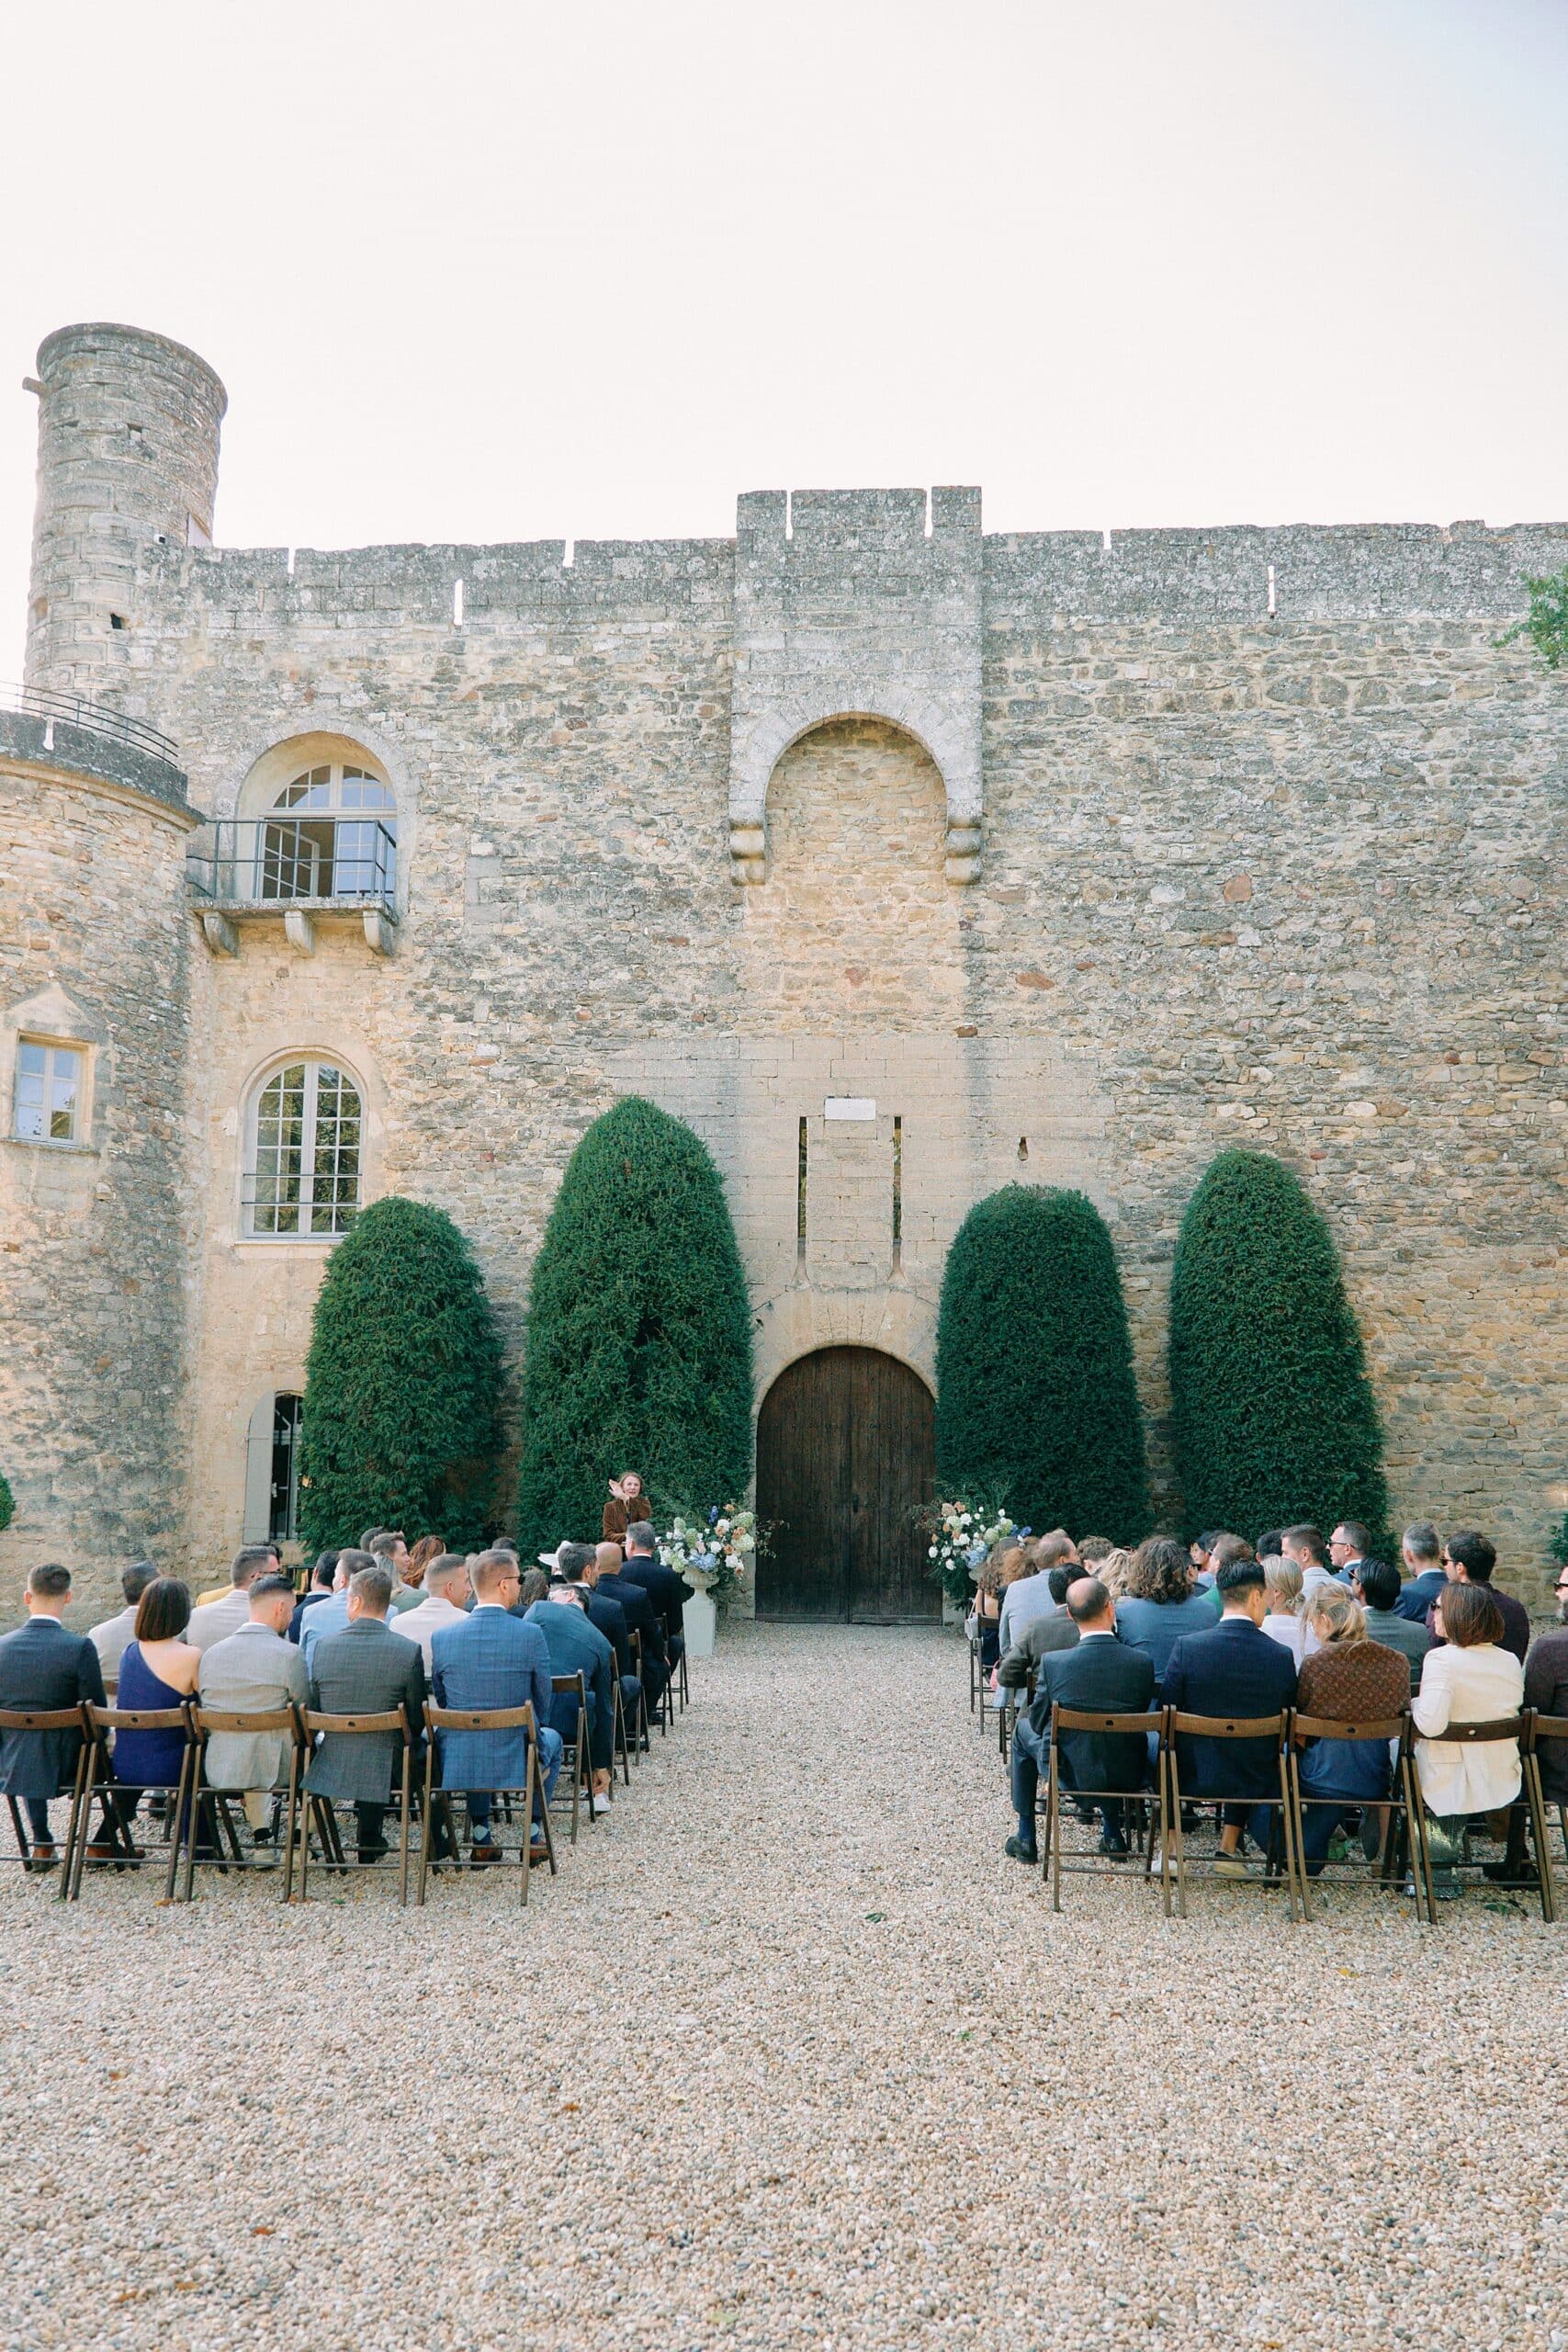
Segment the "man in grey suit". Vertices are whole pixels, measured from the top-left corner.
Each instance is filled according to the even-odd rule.
[[[402,1709],[417,1755],[421,1752],[427,1679],[419,1645],[393,1634],[387,1622],[392,1593],[391,1575],[378,1564],[355,1572],[348,1587],[346,1626],[315,1640],[310,1657],[310,1705],[314,1712],[362,1715]],[[353,1735],[327,1733],[321,1738],[306,1775],[306,1788],[314,1795],[355,1804],[357,1857],[362,1863],[378,1860],[389,1850],[382,1830],[396,1769],[400,1775],[400,1743],[395,1734]]]
[[[67,1632],[60,1621],[71,1596],[71,1575],[63,1566],[45,1563],[31,1569],[26,1597],[28,1623],[0,1640],[0,1709],[51,1713],[79,1706],[83,1702],[105,1704],[104,1682],[96,1648],[89,1637]],[[8,1731],[0,1736],[0,1793],[26,1803],[30,1838],[29,1870],[49,1871],[57,1863],[48,1812],[49,1801],[73,1786],[82,1735],[69,1730],[61,1732]]]
[[[248,1589],[259,1577],[276,1572],[278,1565],[276,1551],[269,1544],[243,1547],[235,1555],[231,1569],[231,1591],[221,1599],[194,1608],[185,1639],[202,1653],[227,1638],[249,1622]]]
[[[284,1575],[264,1575],[249,1588],[249,1621],[236,1632],[203,1653],[198,1669],[197,1696],[202,1706],[217,1712],[260,1713],[276,1712],[292,1702],[306,1704],[310,1678],[298,1648],[285,1638],[294,1604],[293,1583]],[[292,1739],[286,1733],[219,1733],[209,1736],[205,1755],[206,1781],[214,1789],[243,1791],[246,1815],[259,1843],[270,1839],[270,1792],[287,1782]]]
[[[1026,1618],[1010,1647],[1002,1655],[995,1670],[998,1689],[1024,1689],[1032,1673],[1035,1676],[1043,1657],[1075,1646],[1079,1639],[1079,1627],[1065,1605],[1071,1585],[1084,1577],[1083,1567],[1075,1563],[1056,1565],[1046,1573],[1050,1597],[1055,1605],[1053,1613]]]
[[[141,1594],[160,1573],[152,1562],[144,1560],[133,1563],[122,1571],[120,1581],[126,1605],[118,1614],[91,1627],[88,1634],[97,1652],[107,1690],[112,1702],[116,1690],[120,1659],[133,1634],[136,1615]]]

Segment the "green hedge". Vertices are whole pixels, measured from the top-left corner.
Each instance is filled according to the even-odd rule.
[[[1011,1184],[976,1205],[954,1238],[944,1271],[938,1328],[936,1428],[939,1485],[943,1493],[998,1497],[1016,1521],[1041,1532],[1061,1523],[1077,1538],[1096,1532],[1122,1544],[1139,1542],[1152,1525],[1143,1423],[1135,1389],[1125,1310],[1111,1235],[1098,1211],[1081,1193]]]
[[[749,1480],[752,1451],[750,1310],[738,1247],[720,1178],[705,1148],[689,1127],[642,1098],[626,1097],[583,1136],[568,1167],[533,1271],[525,1360],[518,1538],[525,1557],[563,1539],[596,1539],[609,1476],[637,1469],[655,1498],[695,1509],[740,1499]]]
[[[1169,1345],[1173,1444],[1190,1530],[1222,1526],[1253,1538],[1269,1528],[1307,1521],[1326,1532],[1347,1516],[1382,1532],[1388,1515],[1379,1417],[1329,1228],[1292,1172],[1279,1160],[1260,1153],[1232,1149],[1213,1161],[1189,1204],[1178,1238],[1170,1293]]]
[[[490,1530],[499,1447],[502,1350],[482,1280],[463,1235],[443,1210],[392,1195],[367,1207],[332,1253],[316,1303],[302,1410],[299,1524],[307,1546],[352,1544],[369,1523],[404,1528],[409,1537],[437,1531],[459,1551],[478,1545]]]
[[[14,1516],[15,1505],[13,1493],[5,1476],[0,1474],[0,1532],[9,1525]]]

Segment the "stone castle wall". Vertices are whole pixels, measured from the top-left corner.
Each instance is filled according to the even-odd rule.
[[[1568,562],[1568,531],[1318,530],[983,537],[973,492],[743,499],[737,542],[375,548],[334,555],[142,545],[130,641],[112,647],[116,698],[175,736],[197,808],[232,815],[264,754],[323,735],[363,748],[398,792],[402,899],[394,955],[322,925],[309,956],[267,925],[243,928],[233,957],[195,947],[185,1120],[190,1152],[187,1550],[204,1573],[240,1534],[247,1421],[259,1397],[299,1384],[324,1249],[238,1238],[243,1107],[269,1058],[313,1048],[349,1065],[367,1097],[367,1192],[403,1189],[445,1205],[473,1240],[514,1352],[533,1255],[568,1155],[593,1115],[637,1087],[703,1131],[726,1174],[757,1310],[760,1388],[805,1348],[848,1340],[887,1347],[930,1375],[942,1255],[971,1202],[1010,1179],[1081,1184],[1107,1212],[1122,1256],[1159,1483],[1174,1510],[1164,1426],[1164,1293],[1180,1210],[1214,1150],[1239,1140],[1279,1152],[1307,1179],[1336,1230],[1388,1425],[1395,1510],[1491,1526],[1517,1586],[1539,1593],[1543,1538],[1563,1495],[1562,829],[1568,703],[1529,650],[1493,642],[1523,606],[1522,575]],[[807,1245],[795,1234],[800,1120],[808,1144]],[[872,1119],[827,1119],[828,1095],[870,1097]],[[901,1147],[902,1242],[891,1232],[895,1119]]]

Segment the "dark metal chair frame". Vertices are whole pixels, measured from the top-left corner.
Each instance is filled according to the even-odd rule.
[[[1540,1748],[1542,1741],[1568,1741],[1568,1718],[1530,1710],[1529,1745],[1522,1757],[1528,1787],[1543,1832],[1537,1854],[1546,1919],[1554,1922],[1558,1914],[1546,1830],[1549,1803],[1554,1804],[1565,1858],[1568,1861],[1568,1799],[1547,1799],[1540,1770]]]
[[[1180,1917],[1187,1917],[1186,1890],[1189,1869],[1180,1815],[1183,1802],[1245,1805],[1249,1812],[1260,1806],[1279,1815],[1283,1849],[1283,1876],[1291,1921],[1296,1920],[1299,1896],[1299,1863],[1291,1804],[1288,1749],[1292,1714],[1288,1708],[1276,1714],[1247,1718],[1216,1717],[1168,1710],[1165,1747],[1167,1764],[1166,1821],[1176,1860],[1177,1908]],[[1180,1786],[1176,1740],[1182,1735],[1218,1740],[1272,1739],[1277,1743],[1280,1792],[1276,1797],[1206,1792],[1197,1797],[1184,1798]],[[1213,1878],[1227,1884],[1241,1883],[1195,1862],[1192,1875]],[[1272,1840],[1260,1883],[1271,1889],[1280,1880],[1268,1867],[1272,1856]]]
[[[520,1905],[527,1905],[533,1867],[537,1866],[533,1850],[534,1805],[537,1799],[545,1859],[553,1876],[558,1871],[547,1804],[544,1800],[536,1713],[531,1702],[512,1709],[471,1710],[446,1708],[425,1701],[426,1748],[423,1786],[423,1815],[416,1884],[416,1906],[424,1905],[428,1875],[433,1867],[480,1873],[507,1866],[462,1861],[452,1797],[463,1792],[446,1790],[435,1778],[438,1729],[479,1732],[523,1728],[527,1736],[528,1761],[525,1782],[513,1788],[492,1788],[484,1793],[503,1798],[517,1796],[524,1800],[524,1840],[519,1859]],[[444,1861],[433,1856],[434,1824],[439,1815],[452,1841],[453,1859]]]
[[[351,1736],[392,1733],[400,1736],[401,1750],[400,1783],[389,1791],[389,1808],[400,1796],[398,1859],[365,1863],[348,1862],[338,1829],[333,1799],[301,1786],[302,1815],[298,1839],[299,1870],[299,1900],[307,1901],[310,1825],[313,1820],[321,1837],[326,1869],[364,1872],[398,1868],[400,1905],[406,1905],[409,1893],[411,1790],[412,1744],[406,1714],[401,1708],[377,1713],[334,1714],[306,1709],[297,1711],[303,1737],[308,1772],[318,1735]]]
[[[298,1709],[291,1703],[276,1710],[247,1713],[208,1708],[197,1702],[191,1712],[196,1747],[193,1775],[193,1834],[187,1840],[182,1899],[191,1901],[196,1867],[232,1868],[248,1872],[276,1868],[276,1857],[264,1863],[243,1855],[230,1809],[230,1799],[244,1792],[212,1788],[206,1779],[207,1743],[212,1733],[245,1735],[287,1732],[290,1737],[288,1778],[283,1798],[284,1844],[280,1900],[286,1904],[291,1898],[294,1858],[299,1835],[300,1782],[304,1740]],[[214,1830],[213,1842],[220,1857],[222,1838],[227,1837],[231,1860],[197,1856],[197,1848],[204,1802]]]
[[[1531,1711],[1524,1710],[1516,1715],[1468,1723],[1450,1723],[1441,1733],[1427,1735],[1416,1730],[1412,1753],[1418,1751],[1419,1744],[1480,1746],[1511,1739],[1517,1742],[1521,1767],[1521,1792],[1515,1804],[1522,1804],[1535,1854],[1543,1921],[1551,1921],[1555,1910],[1543,1812],[1540,1804],[1539,1774],[1532,1774],[1535,1720]],[[1416,1839],[1429,1916],[1436,1920],[1436,1897],[1427,1806],[1419,1801],[1416,1809]],[[1456,1871],[1464,1866],[1467,1857],[1461,1857],[1452,1865]]]
[[[168,1859],[164,1900],[174,1901],[183,1839],[191,1834],[190,1796],[193,1783],[195,1747],[191,1702],[174,1709],[128,1710],[87,1703],[82,1711],[87,1733],[88,1775],[77,1824],[74,1851],[68,1874],[72,1900],[79,1898],[88,1841],[86,1828],[94,1796],[99,1801],[110,1843],[122,1849],[118,1865],[111,1860],[109,1867],[139,1866],[128,1822],[119,1817],[117,1794],[160,1795],[172,1802],[168,1832]],[[121,1731],[177,1730],[186,1736],[176,1783],[133,1784],[116,1778],[108,1735]]]
[[[85,1793],[92,1735],[85,1703],[62,1709],[0,1709],[0,1732],[47,1734],[75,1729],[81,1736],[71,1798],[71,1811],[63,1853],[55,1855],[61,1876],[56,1897],[64,1900],[70,1890],[73,1859],[85,1822],[91,1810]],[[24,1826],[23,1799],[7,1793],[6,1799],[17,1851],[2,1859],[19,1864],[30,1873],[37,1871],[30,1832]]]
[[[1377,1881],[1382,1888],[1402,1886],[1413,1857],[1415,1812],[1418,1803],[1415,1786],[1411,1717],[1406,1710],[1399,1715],[1357,1724],[1292,1713],[1289,1750],[1289,1776],[1303,1919],[1312,1919],[1310,1886],[1323,1883],[1328,1867],[1315,1883],[1307,1874],[1303,1838],[1305,1812],[1308,1807],[1381,1807],[1387,1813]],[[1300,1769],[1303,1739],[1326,1743],[1379,1740],[1398,1742],[1399,1749],[1387,1797],[1364,1799],[1331,1795],[1303,1795]],[[1430,1900],[1421,1871],[1411,1866],[1417,1923],[1432,1923]],[[1353,1877],[1328,1882],[1332,1884],[1367,1883],[1366,1873],[1357,1873]]]
[[[1160,1878],[1166,1917],[1171,1914],[1170,1832],[1166,1768],[1166,1709],[1127,1713],[1070,1708],[1056,1702],[1052,1705],[1047,1750],[1045,1836],[1042,1852],[1042,1871],[1051,1883],[1053,1912],[1061,1912],[1061,1881],[1064,1873],[1126,1877],[1126,1868],[1114,1857],[1075,1856],[1064,1862],[1061,1841],[1063,1794],[1075,1803],[1117,1801],[1127,1806],[1141,1805],[1143,1816],[1138,1841],[1145,1882],[1153,1875],[1156,1837],[1160,1854]],[[1135,1790],[1083,1788],[1061,1776],[1058,1759],[1058,1736],[1063,1732],[1086,1731],[1157,1739],[1155,1787]]]
[[[578,1839],[581,1800],[586,1789],[590,1821],[596,1817],[592,1783],[592,1764],[589,1749],[587,1699],[584,1672],[581,1668],[570,1674],[552,1676],[552,1690],[557,1696],[575,1693],[577,1701],[577,1731],[563,1742],[563,1770],[570,1755],[571,1772],[570,1823],[570,1840],[574,1846]],[[558,1779],[557,1811],[565,1811],[565,1801],[558,1796],[559,1783]]]

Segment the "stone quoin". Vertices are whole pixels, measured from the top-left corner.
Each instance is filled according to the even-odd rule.
[[[1385,1421],[1393,1512],[1488,1527],[1505,1581],[1540,1600],[1546,1532],[1566,1506],[1562,842],[1568,687],[1501,634],[1526,608],[1525,578],[1568,564],[1568,526],[1388,526],[985,535],[975,488],[744,494],[733,539],[244,551],[213,545],[222,387],[203,360],[156,334],[97,324],[63,329],[39,353],[39,461],[24,693],[0,712],[1,1465],[17,1495],[0,1564],[65,1558],[96,1600],[130,1555],[207,1575],[239,1540],[287,1524],[289,1450],[316,1287],[342,1216],[389,1190],[438,1203],[469,1236],[515,1357],[534,1251],[572,1145],[620,1093],[645,1092],[701,1132],[725,1177],[755,1307],[758,1400],[796,1358],[823,1347],[881,1349],[930,1381],[943,1252],[972,1202],[1010,1180],[1081,1186],[1109,1217],[1126,1285],[1158,1499],[1179,1512],[1163,1432],[1165,1289],[1181,1209],[1214,1152],[1239,1141],[1280,1155],[1308,1181],[1334,1229]]]

